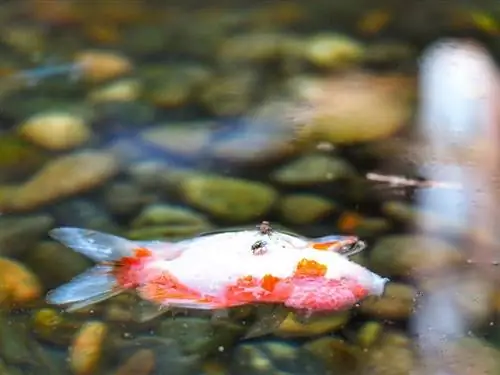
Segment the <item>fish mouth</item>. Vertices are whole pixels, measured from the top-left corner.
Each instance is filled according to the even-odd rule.
[[[374,279],[372,291],[373,295],[381,297],[384,293],[386,288],[386,284],[390,281],[388,278],[379,277],[381,276],[374,274]]]

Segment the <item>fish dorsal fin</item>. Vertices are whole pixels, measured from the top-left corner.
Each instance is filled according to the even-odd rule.
[[[257,316],[255,322],[250,327],[246,333],[244,339],[254,338],[267,335],[273,333],[287,317],[290,311],[289,309],[282,305],[261,305],[257,307]]]

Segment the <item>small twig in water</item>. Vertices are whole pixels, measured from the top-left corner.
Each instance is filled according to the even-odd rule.
[[[427,188],[438,188],[455,189],[459,189],[462,187],[458,184],[428,180],[421,180],[411,179],[399,176],[385,175],[374,173],[367,173],[366,176],[367,179],[373,181],[386,183],[390,185],[390,187],[404,187]]]

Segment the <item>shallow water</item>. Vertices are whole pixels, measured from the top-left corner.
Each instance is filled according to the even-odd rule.
[[[238,2],[184,2],[184,6],[156,1],[34,1],[4,2],[0,11],[0,374],[154,375],[375,374],[384,375],[418,373],[491,374],[500,371],[497,319],[499,311],[496,212],[497,134],[495,69],[487,55],[498,56],[494,40],[500,15],[486,3],[478,8],[411,1],[403,7],[387,2],[375,7],[369,2]],[[135,295],[122,295],[70,314],[44,302],[44,294],[92,266],[91,261],[51,240],[46,233],[54,227],[74,226],[112,233],[136,240],[176,240],[219,229],[253,227],[265,219],[275,227],[313,238],[337,233],[360,236],[369,248],[352,259],[390,280],[382,297],[366,299],[348,311],[305,317],[288,309],[285,321],[268,336],[243,340],[253,323],[283,312],[259,305],[233,309],[227,317],[216,319],[203,310],[167,313],[141,324],[134,319],[143,307]],[[485,43],[487,51],[461,42],[455,47],[466,54],[444,53],[440,64],[419,66],[430,44],[451,36],[473,36]]]

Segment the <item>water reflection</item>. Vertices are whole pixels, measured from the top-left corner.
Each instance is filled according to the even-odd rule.
[[[479,283],[483,286],[472,297],[477,309],[486,309],[492,291],[494,280],[492,271],[497,253],[495,249],[497,241],[496,237],[497,198],[495,180],[498,173],[498,118],[497,114],[498,98],[497,68],[485,50],[471,41],[447,40],[431,46],[424,56],[421,67],[420,127],[429,153],[420,169],[420,173],[430,179],[452,181],[461,187],[453,190],[439,189],[422,189],[418,194],[419,207],[437,212],[446,220],[454,223],[460,230],[454,233],[443,231],[438,235],[458,244],[458,248],[469,260],[470,270],[462,267],[442,269],[433,275],[417,275],[420,284],[423,288],[432,277],[432,286],[425,291],[418,312],[413,319],[415,331],[418,335],[424,360],[428,373],[457,373],[450,357],[452,349],[460,346],[464,337],[473,336],[475,322],[471,321],[468,309],[461,305],[464,284]],[[433,231],[423,216],[419,222],[419,230],[424,232]],[[440,255],[430,255],[429,262]]]

